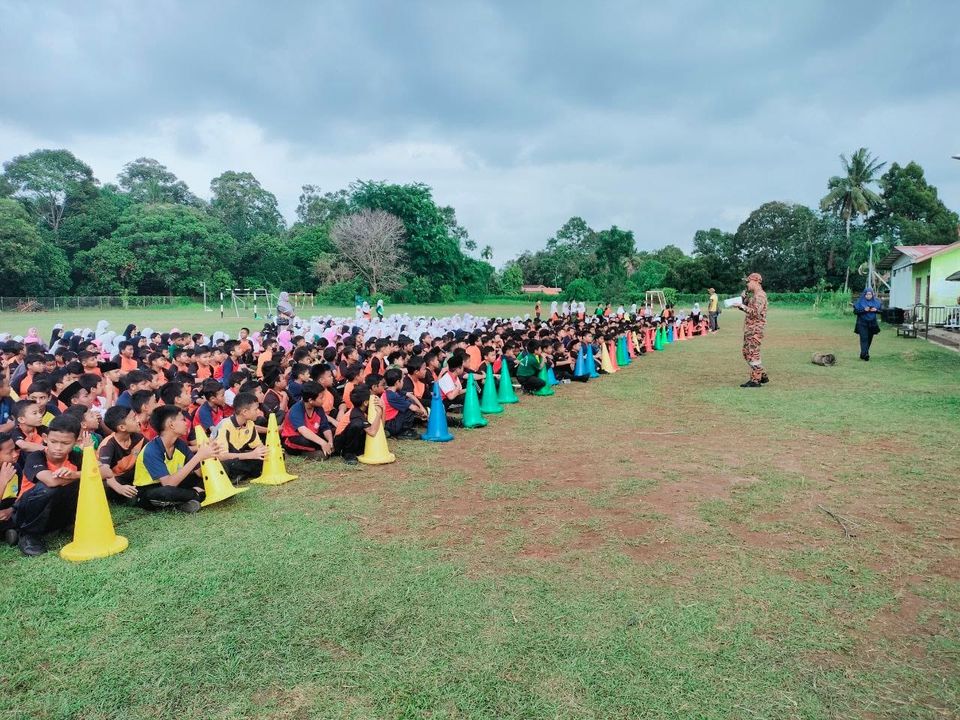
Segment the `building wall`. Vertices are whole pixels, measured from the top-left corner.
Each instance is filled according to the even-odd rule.
[[[889,306],[904,309],[911,309],[914,305],[914,290],[912,268],[912,258],[905,255],[899,258],[893,265],[891,271]]]
[[[955,272],[960,271],[960,243],[951,249],[934,256],[929,260],[930,274],[930,306],[954,306],[958,304],[958,295],[960,295],[960,282],[946,281],[946,277]]]

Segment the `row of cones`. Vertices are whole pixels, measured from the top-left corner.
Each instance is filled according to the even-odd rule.
[[[84,448],[73,541],[62,548],[60,555],[66,560],[77,562],[114,555],[128,548],[128,539],[116,534],[98,466],[98,460],[92,447]],[[483,416],[502,413],[505,405],[519,402],[511,381],[507,364],[502,362],[500,381],[496,384],[492,368],[488,365],[481,398],[472,374],[468,375],[463,414],[464,428],[484,427],[488,422]],[[298,477],[287,472],[275,416],[271,414],[268,421],[267,450],[261,475],[250,482],[258,484],[280,485]],[[205,493],[202,507],[224,501],[249,489],[233,486],[220,460],[210,457],[200,464]],[[640,351],[641,337],[632,332],[608,343],[601,343],[600,368],[610,374],[629,364]],[[454,438],[449,431],[439,383],[434,382],[428,428],[421,438],[426,441],[446,442]],[[395,462],[395,456],[389,449],[382,422],[377,434],[366,438],[364,453],[357,458],[361,463],[374,465]],[[691,338],[691,331],[681,322],[675,339],[673,325],[644,331],[642,343],[646,351],[659,351],[666,344]],[[581,347],[574,370],[575,376],[600,377],[592,347],[588,351]],[[559,384],[552,369],[543,366],[539,376],[545,385],[533,395],[550,396],[555,394],[553,386]],[[201,427],[196,427],[198,446],[210,441]],[[373,422],[376,410],[371,402],[368,417]]]
[[[61,557],[72,562],[81,562],[116,554],[128,548],[127,538],[116,534],[99,469],[99,462],[92,447],[84,448],[73,541],[64,546],[60,552]],[[298,476],[287,473],[275,415],[269,416],[266,449],[261,475],[250,482],[259,484],[278,485],[293,480]],[[208,506],[220,502],[247,491],[250,488],[239,488],[233,485],[220,460],[212,457],[201,462],[201,471],[205,494],[200,506]],[[198,446],[211,442],[201,426],[195,428]]]

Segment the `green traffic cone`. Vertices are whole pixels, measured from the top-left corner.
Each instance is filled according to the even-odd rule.
[[[540,389],[532,392],[533,395],[542,396],[553,396],[555,392],[550,385],[547,370],[546,363],[544,363],[541,368],[539,374],[539,378],[544,381],[544,386]]]
[[[501,369],[500,378],[497,395],[498,402],[502,405],[518,403],[519,399],[516,394],[512,385],[506,358],[504,356],[501,360]]]
[[[654,347],[654,351],[663,351],[663,342],[662,327],[658,327],[655,332]]]
[[[469,373],[468,376],[464,402],[463,415],[463,427],[468,429],[473,428],[485,427],[488,423],[481,413],[479,397],[472,373]]]
[[[616,357],[617,364],[621,369],[631,363],[626,351],[625,342],[625,336],[619,336],[617,344]]]
[[[493,373],[492,365],[487,364],[486,371],[485,380],[481,397],[481,402],[480,409],[483,414],[497,414],[502,413],[504,409],[497,398],[497,393]]]

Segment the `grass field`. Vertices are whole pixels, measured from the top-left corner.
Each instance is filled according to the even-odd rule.
[[[34,313],[0,312],[0,331],[16,335],[24,335],[30,327],[37,327],[44,342],[48,340],[54,324],[62,323],[65,329],[94,327],[101,318],[109,321],[114,332],[122,332],[129,322],[135,322],[140,329],[149,328],[163,332],[175,327],[183,331],[212,333],[216,330],[222,330],[235,336],[241,327],[248,327],[254,331],[259,330],[264,322],[262,311],[258,320],[253,319],[252,308],[239,318],[229,310],[221,320],[218,307],[215,312],[205,312],[201,304],[180,307],[132,308],[125,310],[120,308],[69,310]],[[484,304],[464,303],[407,305],[399,304],[386,306],[387,314],[398,313],[439,317],[467,313],[491,317],[520,315],[534,312],[534,301],[519,301],[515,303]],[[353,317],[354,308],[339,306],[318,306],[298,309],[301,317],[318,316]],[[545,303],[544,312],[548,311],[549,303]]]
[[[115,520],[131,546],[120,556],[76,567],[51,554],[32,561],[1,549],[0,718],[54,719],[226,718],[954,718],[960,715],[957,461],[960,444],[960,355],[883,331],[869,364],[860,362],[852,322],[820,319],[805,311],[773,310],[763,349],[772,383],[760,390],[741,390],[740,313],[724,313],[722,332],[643,358],[615,376],[559,388],[554,398],[525,397],[482,430],[456,430],[452,444],[392,443],[399,462],[379,467],[289,463],[300,479],[279,488],[259,488],[193,516],[115,511]],[[814,350],[837,352],[840,365],[827,369],[808,362]],[[851,537],[823,509],[843,519]]]

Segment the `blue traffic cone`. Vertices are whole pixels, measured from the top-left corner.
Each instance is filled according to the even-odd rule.
[[[669,323],[666,329],[666,336],[665,341],[668,345],[674,342],[674,327],[672,323]]]
[[[454,436],[449,433],[447,424],[446,409],[443,402],[438,382],[435,381],[433,387],[430,412],[428,421],[427,432],[421,435],[421,440],[436,442],[446,442],[452,440]]]
[[[576,361],[574,371],[574,377],[580,377],[589,376],[589,371],[585,357],[585,353],[584,346],[581,344]]]
[[[600,377],[596,365],[596,357],[595,359],[593,344],[587,346],[586,355],[586,362],[588,374],[591,379]]]
[[[552,366],[548,368],[547,375],[547,381],[550,386],[553,386],[561,384],[557,379],[554,370]]]

